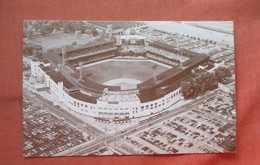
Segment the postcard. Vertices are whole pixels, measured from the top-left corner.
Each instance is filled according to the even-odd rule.
[[[175,21],[100,21],[45,21],[25,20],[23,30],[23,122],[24,132],[23,153],[25,157],[74,156],[103,155],[173,154],[208,153],[236,153],[236,110],[235,85],[234,34],[232,21],[199,21],[193,22]]]

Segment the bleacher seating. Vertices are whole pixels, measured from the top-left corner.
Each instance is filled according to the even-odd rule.
[[[74,67],[75,67],[79,66],[79,62],[82,62],[83,64],[83,65],[92,63],[98,61],[113,57],[115,56],[115,53],[113,52],[103,52],[105,53],[101,53],[95,56],[87,56],[80,58],[77,59],[70,62],[70,64]]]
[[[182,56],[179,55],[171,52],[169,52],[165,50],[160,49],[150,46],[148,46],[146,47],[147,51],[151,51],[150,52],[158,54],[167,58],[175,60],[180,62],[184,62],[188,60],[189,60],[189,58]]]
[[[106,52],[112,51],[117,49],[117,47],[113,47],[113,45],[109,44],[105,45],[99,46],[98,47],[94,47],[87,49],[83,49],[82,51],[71,53],[69,55],[67,61],[70,61],[82,58],[87,57],[94,55],[100,54]]]
[[[86,54],[101,50],[107,49],[113,47],[113,43],[111,42],[107,42],[109,43],[102,43],[89,46],[85,47],[75,50],[74,50],[67,52],[67,56],[68,58],[73,57],[84,54]]]
[[[176,62],[174,62],[170,60],[165,59],[154,54],[148,53],[146,53],[146,56],[157,61],[159,61],[173,66],[177,66],[180,65]]]

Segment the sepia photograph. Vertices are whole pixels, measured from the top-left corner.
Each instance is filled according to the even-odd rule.
[[[137,155],[211,153],[236,153],[236,102],[235,79],[234,33],[232,21],[111,21],[71,21],[25,20],[23,26],[23,157],[81,156],[96,155]]]

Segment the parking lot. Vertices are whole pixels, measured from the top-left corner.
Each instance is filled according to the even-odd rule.
[[[159,123],[143,130],[135,133],[120,140],[118,146],[128,152],[134,154],[148,154],[159,153],[163,154],[178,153],[194,153],[199,151],[202,152],[230,152],[227,148],[231,148],[224,142],[227,138],[233,137],[234,129],[234,124],[229,120],[223,116],[218,116],[218,112],[197,108],[180,114],[171,118],[171,119]]]
[[[43,156],[50,156],[55,154],[66,150],[77,145],[84,143],[93,139],[93,137],[85,133],[84,134],[75,128],[70,125],[65,121],[63,119],[56,116],[43,107],[39,105],[32,104],[31,100],[25,97],[24,98],[24,117],[23,121],[24,133],[24,157]]]

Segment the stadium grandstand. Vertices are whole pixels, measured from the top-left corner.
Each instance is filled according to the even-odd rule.
[[[193,76],[192,69],[209,60],[208,56],[185,49],[181,49],[163,42],[157,41],[148,43],[144,38],[136,37],[131,37],[141,39],[142,41],[138,48],[145,51],[136,54],[133,51],[125,49],[122,52],[121,45],[117,45],[114,41],[110,40],[98,42],[72,49],[67,49],[63,48],[62,51],[51,52],[52,56],[56,56],[60,59],[57,64],[54,57],[49,58],[50,63],[55,65],[46,64],[40,61],[31,60],[31,69],[32,75],[43,82],[44,86],[50,89],[59,99],[63,103],[72,110],[84,115],[102,119],[117,120],[125,120],[154,114],[162,111],[171,106],[182,98],[180,90],[181,82]],[[116,60],[120,63],[120,57],[124,57],[122,61],[131,61],[136,62],[145,61],[152,62],[151,74],[150,78],[137,84],[127,84],[127,82],[117,85],[106,85],[98,83],[93,79],[90,79],[91,75],[86,75],[83,71],[91,65],[101,65],[104,60]],[[121,28],[125,29],[135,25],[144,26],[139,22],[133,22],[130,26],[128,21],[126,27],[123,23],[118,26],[113,24],[113,28]],[[157,68],[155,65],[169,66],[166,71],[156,74]],[[108,22],[88,22],[97,26],[106,27],[111,24]],[[128,39],[129,37],[123,37],[119,39]],[[99,76],[97,71],[94,76]],[[116,71],[120,73],[120,69]],[[120,76],[117,78],[125,78]]]

